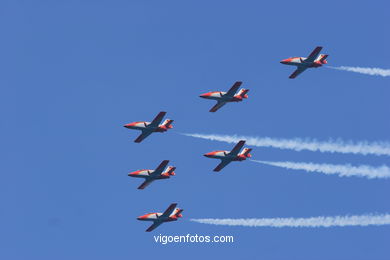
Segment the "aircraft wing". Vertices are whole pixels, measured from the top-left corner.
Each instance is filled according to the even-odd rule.
[[[240,151],[244,145],[245,143],[245,141],[244,140],[240,140],[230,152],[229,155],[237,155]]]
[[[289,77],[290,79],[294,79],[295,78],[304,71],[307,69],[304,67],[298,67]]]
[[[169,162],[169,160],[165,160],[160,163],[160,164],[154,171],[150,176],[153,177],[159,176],[163,171],[166,167]]]
[[[169,217],[173,212],[177,205],[177,203],[172,203],[164,212],[160,217],[161,218]]]
[[[212,107],[209,111],[210,112],[215,112],[227,103],[223,101],[218,101],[217,104]]]
[[[233,97],[237,91],[239,87],[240,87],[242,83],[241,81],[238,81],[234,83],[234,84],[228,91],[225,95],[228,96]]]
[[[323,48],[319,46],[315,48],[306,59],[305,62],[314,62],[314,60],[316,60],[319,54],[322,49]]]
[[[155,222],[145,231],[147,232],[151,232],[152,231],[163,223],[164,222]]]
[[[144,130],[134,141],[134,142],[139,143],[151,134],[152,134],[152,131],[146,131]]]
[[[220,164],[216,165],[218,166],[212,171],[219,172],[221,170],[231,162],[231,160],[222,160]]]
[[[152,179],[147,179],[149,180],[145,180],[138,188],[139,189],[144,189],[145,188],[155,180]]]
[[[160,112],[153,120],[150,124],[149,126],[154,127],[155,127],[159,125],[166,114],[166,112]]]

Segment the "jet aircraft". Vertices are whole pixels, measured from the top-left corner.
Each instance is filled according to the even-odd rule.
[[[175,171],[176,167],[170,166],[166,167],[169,162],[169,160],[165,160],[160,163],[160,165],[154,170],[140,170],[129,173],[128,176],[133,177],[139,178],[143,178],[146,180],[137,188],[139,189],[143,189],[153,182],[155,180],[163,179],[167,179],[171,176],[175,175]]]
[[[209,111],[211,112],[215,112],[220,108],[226,104],[228,102],[239,102],[243,100],[244,99],[248,98],[247,92],[250,90],[246,89],[240,89],[238,93],[236,95],[237,89],[241,86],[242,82],[240,81],[236,81],[233,86],[226,92],[217,91],[205,93],[200,95],[200,97],[207,99],[216,100],[217,104],[212,107]]]
[[[153,120],[152,122],[134,122],[124,125],[125,128],[132,129],[141,130],[142,132],[134,141],[134,142],[139,143],[147,137],[154,132],[164,132],[172,128],[172,124],[173,120],[167,119],[161,124],[160,124],[163,118],[166,114],[166,112],[160,112]]]
[[[251,157],[250,153],[252,149],[248,148],[244,148],[241,152],[242,147],[244,146],[245,142],[244,140],[240,140],[231,151],[216,151],[204,154],[205,157],[219,159],[221,160],[221,163],[213,170],[217,172],[218,172],[231,162],[234,161],[241,161],[246,160],[246,159]]]
[[[297,66],[297,68],[288,78],[293,79],[308,68],[316,68],[320,67],[325,64],[327,64],[327,60],[325,59],[329,56],[326,54],[319,54],[323,47],[317,46],[307,58],[305,57],[294,57],[283,60],[279,62],[283,64]]]
[[[169,222],[176,221],[180,218],[182,217],[181,211],[182,213],[183,209],[176,208],[177,204],[178,203],[173,203],[162,213],[149,213],[139,217],[136,219],[143,221],[153,221],[153,223],[145,232],[149,232],[153,230],[163,223],[165,222]]]

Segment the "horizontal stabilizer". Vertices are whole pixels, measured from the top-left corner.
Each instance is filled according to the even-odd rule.
[[[243,155],[247,157],[248,158],[252,157],[251,156],[250,152],[253,150],[250,148],[244,148],[242,152],[241,151],[240,155]]]
[[[319,61],[323,64],[326,64],[327,63],[326,58],[329,56],[326,54],[322,54],[324,55],[320,55]]]
[[[243,98],[248,98],[247,94],[249,91],[249,89],[241,89],[237,94],[236,96],[239,96]]]
[[[169,129],[173,128],[172,127],[172,125],[170,124],[172,124],[174,120],[168,119],[167,119],[161,124],[164,126]]]
[[[174,172],[176,168],[177,167],[170,166],[169,165],[163,174],[168,176],[173,175],[175,175],[175,172]]]

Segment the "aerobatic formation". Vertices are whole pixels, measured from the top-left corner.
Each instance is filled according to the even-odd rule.
[[[249,89],[243,88],[239,90],[242,84],[242,81],[236,81],[233,85],[227,92],[219,91],[208,92],[200,95],[201,98],[218,101],[208,112],[216,112],[227,103],[234,102],[240,102],[248,98]],[[173,120],[167,119],[161,124],[161,123],[167,112],[160,112],[151,122],[139,121],[126,124],[123,126],[128,129],[140,130],[141,134],[133,142],[140,143],[151,134],[155,132],[163,133],[171,129]],[[246,148],[242,149],[245,144],[245,140],[240,140],[231,151],[215,151],[204,154],[205,157],[222,160],[214,169],[215,172],[219,172],[226,166],[233,161],[243,161],[251,157],[251,148]],[[163,160],[155,170],[145,169],[128,173],[128,177],[141,178],[145,180],[137,189],[144,189],[154,181],[157,180],[168,179],[175,174],[176,167],[168,166],[169,160]],[[306,58],[301,57],[285,59],[280,63],[297,66],[297,70],[289,78],[294,78],[308,68],[319,67],[327,63],[326,60],[327,55],[319,54],[323,47],[318,47]],[[183,209],[176,208],[177,203],[173,203],[162,213],[150,213],[136,218],[142,221],[153,221],[153,224],[145,231],[149,232],[153,230],[163,223],[175,221],[182,217],[181,213]]]
[[[239,89],[243,83],[237,80],[227,92],[217,91],[208,92],[200,95],[201,98],[213,100],[217,102],[208,112],[216,112],[227,103],[234,102],[240,102],[248,98],[249,89]],[[235,140],[234,142],[238,142],[231,151],[215,151],[204,154],[205,157],[222,160],[212,171],[219,172],[230,163],[234,161],[243,161],[251,157],[251,148],[242,148],[245,144],[246,140]],[[304,71],[309,68],[317,68],[327,64],[327,54],[320,54],[322,47],[318,46],[312,51],[308,57],[292,57],[279,62],[283,64],[296,66],[298,68],[289,76],[290,80],[295,78]],[[139,130],[142,132],[133,142],[140,143],[151,134],[155,132],[163,133],[171,129],[173,120],[167,119],[161,124],[161,123],[167,112],[161,112],[150,122],[134,122],[123,125],[125,128]],[[172,166],[167,166],[170,160],[163,160],[154,170],[148,169],[139,170],[128,173],[128,177],[140,178],[144,179],[143,183],[137,189],[144,189],[154,181],[159,180],[168,179],[175,174],[176,167]],[[162,213],[149,213],[136,218],[141,221],[150,221],[154,223],[145,232],[149,232],[155,229],[163,223],[177,221],[182,215],[183,209],[177,208],[177,203],[173,203]],[[248,224],[246,220],[226,220],[192,219],[194,221],[202,223],[220,224],[235,225],[263,225],[262,220],[256,219]],[[256,146],[252,139],[247,139],[251,144]],[[200,137],[208,139],[208,137]]]

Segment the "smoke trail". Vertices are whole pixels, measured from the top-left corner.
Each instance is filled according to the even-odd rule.
[[[320,142],[314,139],[302,139],[298,138],[290,139],[279,139],[267,137],[253,137],[232,135],[202,134],[188,134],[184,133],[183,135],[192,137],[225,142],[230,143],[236,143],[240,140],[246,140],[246,144],[259,147],[270,147],[282,149],[288,149],[298,151],[303,150],[336,153],[346,153],[368,155],[368,154],[377,155],[390,155],[390,143],[386,142],[376,142],[370,143],[365,141],[355,143],[347,142],[347,143],[341,140],[330,140],[326,142]]]
[[[264,218],[232,219],[189,219],[192,221],[204,224],[235,226],[262,227],[309,227],[313,228],[320,227],[341,227],[350,226],[389,225],[390,223],[390,214],[374,215],[369,214],[367,215],[344,216],[324,217],[325,216],[306,218]]]
[[[285,168],[287,169],[302,170],[309,172],[318,172],[326,174],[336,174],[343,177],[357,176],[362,177],[366,177],[370,179],[379,178],[390,178],[390,168],[384,165],[378,167],[374,167],[366,165],[354,166],[348,164],[346,165],[320,164],[311,163],[295,162],[288,162],[290,161],[282,162],[274,162],[266,161],[250,160],[255,162],[273,166]]]
[[[341,67],[326,66],[329,68],[346,71],[355,72],[363,74],[386,77],[390,76],[390,69],[372,68],[358,67],[340,66]]]

